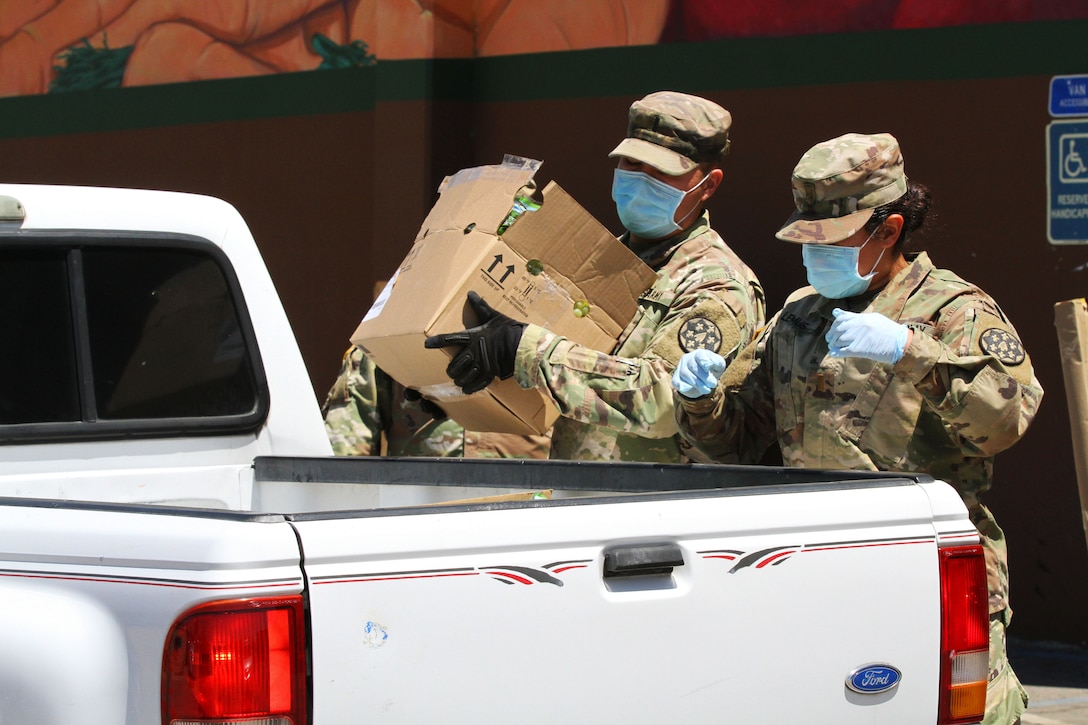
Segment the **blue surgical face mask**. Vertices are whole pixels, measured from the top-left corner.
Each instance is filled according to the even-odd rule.
[[[617,168],[614,173],[612,196],[616,204],[619,217],[625,228],[638,237],[649,240],[662,239],[682,228],[674,219],[676,212],[685,196],[709,178],[709,174],[688,191],[681,190],[654,178],[643,172],[624,170]]]
[[[877,230],[873,231],[862,245],[855,247],[842,247],[834,245],[804,244],[802,248],[803,263],[806,268],[808,281],[822,296],[833,299],[842,299],[858,295],[866,291],[886,248],[882,250],[869,273],[863,277],[858,271],[858,264],[861,249],[871,240]]]

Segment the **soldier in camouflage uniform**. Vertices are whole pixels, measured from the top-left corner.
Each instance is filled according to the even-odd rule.
[[[408,391],[379,368],[357,347],[352,346],[345,354],[340,374],[328,394],[322,410],[328,435],[335,455],[354,456],[423,456],[485,458],[547,458],[550,442],[548,436],[532,436],[466,431],[433,404]]]
[[[703,348],[731,359],[765,322],[765,298],[756,276],[711,228],[706,203],[722,184],[722,160],[729,148],[730,113],[719,105],[699,97],[668,91],[650,94],[630,106],[627,136],[609,155],[618,159],[612,190],[618,213],[628,231],[620,239],[658,273],[657,282],[640,297],[637,313],[609,353],[591,350],[538,326],[513,321],[470,295],[483,324],[467,332],[433,336],[427,347],[464,346],[447,371],[466,393],[483,387],[494,378],[514,375],[521,387],[538,389],[551,397],[562,414],[553,428],[551,458],[601,460],[681,461],[680,440],[676,428],[670,375],[683,352]]]
[[[730,366],[706,353],[684,355],[673,378],[679,401],[676,415],[683,435],[702,455],[723,463],[754,463],[776,441],[787,466],[836,469],[921,471],[957,487],[982,538],[986,556],[991,619],[990,672],[985,723],[1017,723],[1028,697],[1006,660],[1004,640],[1010,617],[1006,547],[1003,532],[978,496],[991,486],[993,457],[1019,440],[1034,417],[1043,393],[1015,329],[993,298],[949,271],[934,267],[926,253],[903,253],[904,241],[923,224],[930,202],[926,188],[907,181],[898,142],[889,134],[849,134],[814,146],[802,158],[792,174],[796,211],[776,236],[800,245],[810,285],[791,294],[781,311]]]

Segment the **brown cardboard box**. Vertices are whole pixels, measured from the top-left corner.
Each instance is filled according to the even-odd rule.
[[[532,189],[532,178],[540,162],[508,156],[502,164],[465,169],[446,179],[439,190],[440,197],[424,221],[411,250],[351,337],[391,378],[439,403],[452,418],[471,430],[529,434],[546,433],[559,414],[552,402],[538,391],[521,389],[513,378],[495,382],[474,395],[464,396],[444,372],[455,348],[425,350],[424,339],[433,334],[459,331],[478,323],[466,300],[469,289],[478,292],[493,308],[518,320],[532,322],[599,351],[611,352],[619,335],[636,313],[638,296],[652,285],[657,275],[552,181],[544,190],[541,209],[524,212],[501,236],[496,232],[512,208],[515,197]]]
[[[1079,298],[1055,303],[1055,321],[1061,354],[1062,368],[1067,401],[1075,466],[1082,512],[1082,525],[1088,538],[1088,304],[1084,298]]]

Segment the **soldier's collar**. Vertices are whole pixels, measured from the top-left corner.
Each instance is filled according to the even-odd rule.
[[[709,213],[705,209],[694,224],[686,230],[677,235],[640,249],[636,249],[631,243],[630,233],[626,231],[620,240],[643,261],[650,266],[656,268],[662,264],[680,246],[693,237],[703,233],[709,228]]]
[[[837,308],[852,312],[861,312],[867,309],[882,290],[870,291],[850,298],[838,299],[821,297],[812,308],[812,313],[828,320],[833,320],[833,310]]]

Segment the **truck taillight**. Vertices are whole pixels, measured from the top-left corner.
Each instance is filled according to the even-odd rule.
[[[985,561],[981,545],[940,548],[942,640],[941,692],[938,724],[943,725],[957,725],[981,721],[985,708],[989,668],[988,662],[989,632],[988,598]]]
[[[165,725],[234,725],[305,725],[307,714],[302,596],[289,596],[216,602],[198,607],[179,618],[167,639],[164,648],[162,687],[162,720]]]

